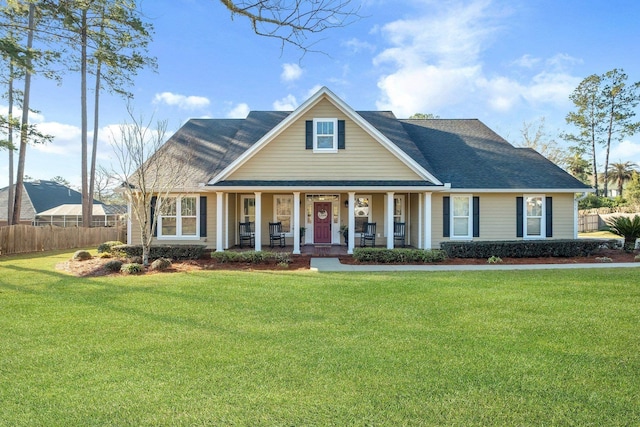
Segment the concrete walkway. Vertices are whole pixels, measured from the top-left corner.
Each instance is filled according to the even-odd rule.
[[[420,265],[386,265],[382,264],[372,265],[353,265],[340,263],[339,258],[311,258],[310,267],[312,271],[325,272],[385,272],[418,271],[486,271],[509,270],[533,270],[556,269],[610,268],[629,268],[640,267],[640,262],[632,263],[595,263],[573,264],[500,264],[474,265],[440,265],[436,264]]]

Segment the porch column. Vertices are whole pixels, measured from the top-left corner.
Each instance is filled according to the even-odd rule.
[[[261,251],[261,224],[262,220],[261,209],[262,211],[261,204],[261,192],[255,192],[255,240],[255,251]]]
[[[347,254],[353,254],[355,237],[355,192],[348,192],[348,205],[349,203],[348,212],[348,241]]]
[[[292,253],[297,255],[301,253],[300,248],[300,192],[293,192],[293,240],[293,251]]]
[[[387,249],[393,249],[394,247],[394,201],[394,192],[387,192],[387,200],[386,213],[387,221],[386,225],[387,245]]]
[[[423,209],[423,218],[423,249],[431,249],[432,245],[431,241],[432,235],[432,192],[424,192]]]
[[[226,230],[225,237],[224,250],[228,249],[230,246],[229,237],[231,233],[229,231],[229,193],[225,193],[224,203],[225,207],[224,222],[224,229]]]
[[[224,221],[224,213],[223,192],[216,192],[216,252],[224,251],[223,239],[224,231],[223,223]]]

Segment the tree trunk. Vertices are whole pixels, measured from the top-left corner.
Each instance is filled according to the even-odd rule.
[[[12,224],[19,224],[21,212],[21,205],[23,189],[24,173],[28,135],[30,85],[31,79],[31,60],[27,57],[27,68],[25,72],[22,112],[19,155],[15,190],[14,207],[13,211]],[[29,50],[33,47],[34,24],[35,7],[33,3],[29,4],[29,29],[27,39],[27,49]]]
[[[610,150],[613,128],[613,123],[615,112],[615,96],[611,101],[611,108],[609,114],[609,122],[607,132],[607,137],[605,158],[603,183],[604,187],[604,196],[607,197],[608,195],[608,176],[609,160]]]
[[[595,126],[593,123],[591,126],[591,140],[592,160],[593,172],[595,191],[595,195],[599,197],[598,178],[597,170],[596,155],[595,130]]]
[[[84,227],[91,227],[91,216],[88,184],[87,179],[88,175],[87,170],[88,133],[87,114],[87,9],[82,9],[81,20],[81,168],[82,182],[81,186],[82,200],[82,223]]]
[[[91,164],[89,178],[89,208],[92,213],[93,199],[95,184],[95,178],[96,164],[97,150],[99,127],[99,101],[100,89],[101,67],[101,61],[98,60],[96,71],[96,77],[94,101],[94,127],[91,160]]]
[[[15,195],[14,184],[14,158],[13,135],[13,78],[14,72],[13,63],[10,59],[9,64],[8,100],[8,117],[9,121],[8,126],[8,167],[9,181],[7,207],[8,210],[7,215],[7,225],[12,225],[14,200]]]

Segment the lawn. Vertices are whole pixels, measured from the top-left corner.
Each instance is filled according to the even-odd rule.
[[[70,253],[0,258],[0,426],[173,425],[263,425],[267,426],[330,425],[455,425],[615,426],[638,425],[640,418],[640,273],[634,269],[381,274],[289,272],[203,272],[160,274],[137,277],[76,278],[55,270],[54,265],[70,257]]]

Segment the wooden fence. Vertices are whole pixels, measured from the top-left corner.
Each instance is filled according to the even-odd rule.
[[[583,232],[598,231],[604,224],[599,214],[587,214],[578,216],[578,232]]]
[[[71,227],[18,225],[0,227],[0,255],[56,250],[82,248],[96,246],[107,241],[119,240],[126,243],[126,233],[121,227],[99,227],[93,228]]]

